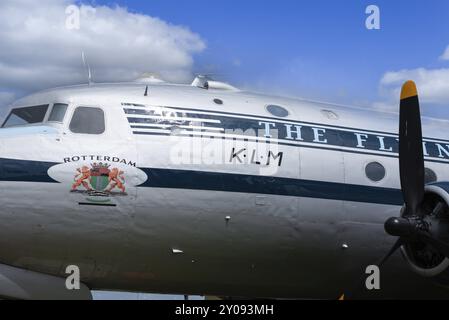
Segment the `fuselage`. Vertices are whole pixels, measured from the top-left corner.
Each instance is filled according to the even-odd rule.
[[[326,104],[225,90],[206,90],[189,86],[161,84],[150,85],[135,83],[68,87],[46,91],[24,98],[12,105],[12,109],[48,105],[44,120],[37,124],[12,126],[0,130],[0,193],[2,208],[0,212],[0,263],[64,277],[66,265],[79,265],[83,282],[93,289],[229,296],[284,298],[335,298],[351,288],[362,277],[367,266],[377,263],[394,241],[384,233],[383,225],[387,218],[399,215],[403,201],[400,190],[398,160],[398,115]],[[449,181],[449,122],[424,118],[424,146],[429,181]],[[413,279],[415,285],[432,286],[417,279],[397,256],[389,265],[401,274],[391,273],[398,288]],[[55,104],[67,106],[61,120],[49,121]],[[98,129],[92,119],[98,117],[105,124]],[[270,113],[268,106],[281,107],[281,113]]]

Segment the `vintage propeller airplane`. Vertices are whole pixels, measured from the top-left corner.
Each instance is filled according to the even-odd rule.
[[[447,121],[423,118],[423,138],[417,91],[414,82],[407,82],[402,89],[399,136],[397,132],[397,114],[243,92],[227,84],[197,77],[191,86],[164,83],[153,78],[119,84],[92,84],[47,90],[24,98],[13,104],[0,132],[0,297],[11,299],[91,299],[91,289],[157,293],[213,295],[223,297],[310,299],[335,299],[343,294],[353,298],[446,298],[449,263],[449,138]],[[363,287],[366,267],[377,262],[391,249],[381,264],[381,290],[368,291]],[[78,291],[66,289],[67,266],[79,267],[82,285]],[[393,255],[400,247],[403,257]]]

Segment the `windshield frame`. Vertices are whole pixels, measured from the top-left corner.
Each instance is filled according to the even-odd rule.
[[[69,114],[70,105],[69,103],[61,102],[56,102],[51,104],[48,110],[45,118],[43,123],[50,124],[60,124],[60,125],[64,124],[67,120],[68,112]],[[50,118],[52,114],[54,109],[56,105],[62,105],[66,107],[65,110],[63,118],[61,121],[54,120],[50,120]]]
[[[50,110],[51,103],[45,103],[41,104],[38,104],[30,106],[16,107],[11,108],[8,115],[5,120],[2,124],[1,128],[3,129],[24,127],[35,126],[44,124],[47,119],[48,115],[48,111]],[[42,121],[37,122],[33,123],[22,124],[7,126],[6,128],[5,126],[14,114],[14,111],[17,110],[31,108],[37,108],[39,107],[46,107],[45,113],[43,118]]]

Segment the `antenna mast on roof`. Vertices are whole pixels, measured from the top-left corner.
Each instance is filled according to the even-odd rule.
[[[82,51],[82,60],[85,67],[87,71],[88,81],[88,82],[89,87],[92,83],[92,76],[90,67],[86,58],[85,55],[84,51]]]

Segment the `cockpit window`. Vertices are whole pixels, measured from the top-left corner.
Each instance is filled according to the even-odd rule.
[[[34,124],[42,123],[43,122],[48,109],[49,105],[41,105],[37,106],[28,107],[13,109],[8,116],[2,127],[4,128]]]
[[[72,118],[70,125],[70,129],[73,133],[84,134],[101,134],[105,132],[105,118],[103,110],[99,108],[87,107],[78,107],[75,111]]]
[[[48,119],[49,122],[58,122],[62,123],[64,119],[68,106],[67,104],[54,103],[52,110]]]

